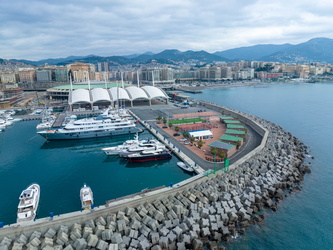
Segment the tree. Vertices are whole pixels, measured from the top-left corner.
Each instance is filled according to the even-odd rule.
[[[211,149],[211,153],[215,156],[217,152],[217,151],[216,147],[212,147]]]
[[[173,125],[170,121],[168,125],[170,129],[171,129]]]
[[[163,117],[159,116],[155,119],[158,121],[159,124],[161,122],[162,118]]]
[[[185,138],[189,138],[189,133],[186,131],[183,132],[183,137]]]
[[[221,150],[218,152],[218,156],[222,159],[223,159],[227,156],[226,155],[225,151]]]
[[[175,130],[177,133],[180,131],[180,128],[177,126],[176,125]]]
[[[238,150],[239,149],[241,145],[241,141],[237,141],[236,144],[236,149]]]
[[[166,124],[167,123],[167,119],[165,118],[163,118],[163,123]]]
[[[195,140],[195,137],[193,136],[192,137],[191,135],[190,140],[192,144]]]
[[[201,139],[197,142],[197,144],[199,149],[201,149],[204,143]]]

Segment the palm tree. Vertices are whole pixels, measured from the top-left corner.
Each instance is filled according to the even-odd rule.
[[[165,118],[163,118],[163,123],[166,124],[167,123],[167,119]]]
[[[227,156],[226,155],[225,151],[221,150],[218,152],[218,156],[222,159],[223,159]]]
[[[201,148],[203,145],[204,144],[202,140],[200,139],[197,143],[199,149],[201,149]]]
[[[159,124],[161,122],[162,118],[163,117],[159,116],[155,119],[158,121]]]
[[[192,137],[191,135],[190,140],[192,144],[195,140],[195,137],[193,136]]]
[[[183,132],[183,137],[186,138],[190,137],[189,136],[189,133],[186,131]]]
[[[177,134],[180,130],[180,129],[177,125],[175,128],[175,132],[177,132]]]
[[[170,129],[171,129],[173,125],[170,121],[168,125]]]

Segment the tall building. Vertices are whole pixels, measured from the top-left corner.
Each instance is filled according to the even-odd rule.
[[[55,77],[55,81],[58,82],[69,82],[69,73],[67,67],[57,67],[54,71]]]
[[[28,68],[21,68],[18,73],[19,75],[19,81],[22,82],[27,82],[29,83],[36,82],[36,69]]]
[[[50,69],[44,69],[40,70],[37,70],[36,75],[37,82],[52,82],[54,79],[53,75],[54,75],[53,71]]]
[[[94,80],[95,66],[93,65],[88,64],[84,63],[73,63],[75,64],[71,64],[70,67],[71,72],[74,82],[84,82],[89,80],[87,79]]]

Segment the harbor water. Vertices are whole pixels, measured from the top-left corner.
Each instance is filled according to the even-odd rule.
[[[13,124],[0,134],[0,180],[3,186],[0,214],[0,221],[7,225],[16,222],[17,207],[21,191],[34,182],[38,183],[41,188],[40,202],[36,218],[48,217],[51,211],[56,215],[81,210],[79,192],[84,183],[90,186],[94,194],[95,206],[103,205],[106,201],[139,192],[146,188],[155,188],[163,185],[168,186],[172,183],[177,183],[191,176],[175,165],[179,159],[174,155],[171,159],[140,163],[130,163],[118,156],[106,156],[101,148],[120,144],[129,139],[133,139],[135,135],[118,136],[111,138],[105,138],[63,141],[47,141],[41,136],[36,134],[36,126],[39,121],[22,121]],[[139,135],[141,139],[151,139],[152,135],[146,130]]]
[[[279,205],[279,209],[275,212],[268,210],[264,212],[266,218],[263,224],[250,226],[244,235],[232,240],[231,244],[223,244],[231,249],[333,249],[333,232],[332,228],[333,214],[333,197],[332,193],[333,187],[333,159],[332,148],[333,142],[332,131],[333,117],[332,113],[333,103],[333,82],[325,83],[301,83],[240,87],[207,89],[201,94],[185,94],[194,98],[209,101],[255,115],[273,122],[279,125],[285,130],[290,132],[309,147],[310,153],[314,158],[306,157],[306,163],[311,162],[311,174],[306,175],[300,191],[288,195]]]

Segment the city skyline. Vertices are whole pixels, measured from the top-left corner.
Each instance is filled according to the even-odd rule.
[[[314,37],[333,37],[333,31],[330,26],[332,19],[333,3],[326,0],[311,2],[307,0],[300,3],[288,2],[284,0],[274,3],[257,0],[243,2],[239,0],[231,2],[212,0],[204,3],[198,0],[186,1],[150,1],[146,2],[133,0],[127,1],[73,1],[69,2],[65,1],[48,2],[33,0],[28,2],[21,0],[14,2],[5,1],[2,5],[0,14],[1,28],[0,58],[7,59],[18,59],[35,60],[73,56],[83,56],[91,54],[102,56],[140,54],[150,51],[157,54],[165,49],[177,49],[181,51],[192,50],[198,51],[203,50],[211,53],[239,47],[250,46],[258,44],[282,44],[287,43],[296,44],[305,42]]]

